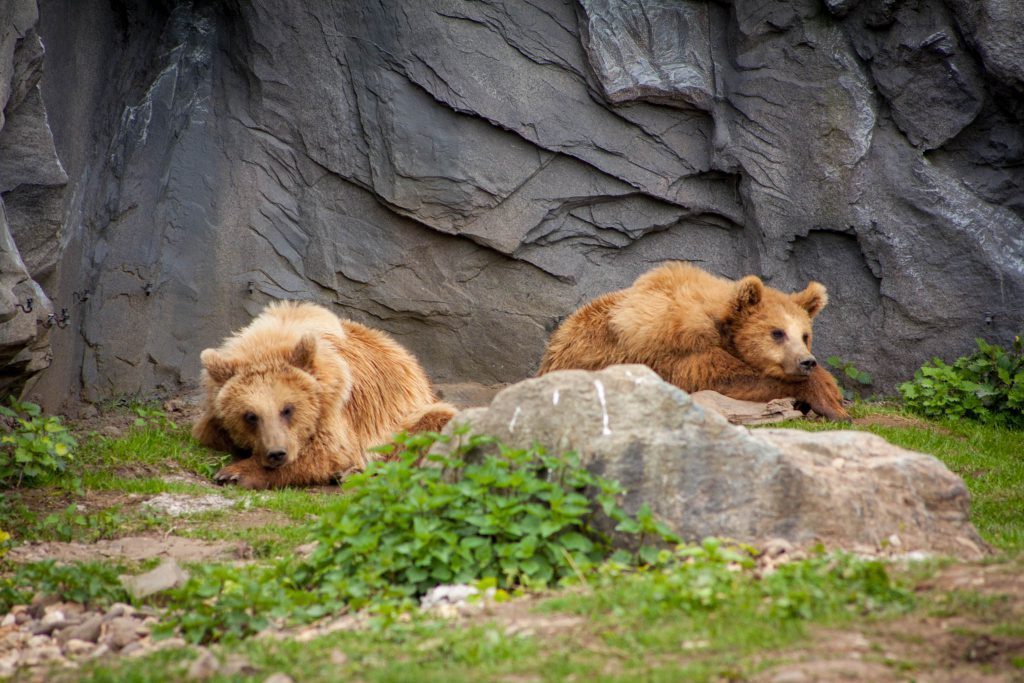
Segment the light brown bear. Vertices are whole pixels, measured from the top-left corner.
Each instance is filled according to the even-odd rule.
[[[643,274],[627,289],[606,294],[581,307],[561,324],[549,341],[538,375],[561,369],[598,370],[614,364],[639,363],[647,365],[667,381],[689,392],[709,389],[737,399],[763,401],[791,396],[831,420],[850,420],[842,404],[842,395],[833,376],[821,367],[811,353],[812,320],[827,304],[826,287],[813,281],[803,290],[789,295],[766,285],[753,274],[736,281],[719,278],[689,264],[670,261]]]
[[[369,459],[385,457],[366,452],[369,447],[386,443],[396,431],[439,431],[455,413],[454,407],[437,401],[418,360],[386,334],[351,321],[342,320],[323,307],[307,303],[272,303],[249,325],[225,340],[220,348],[203,350],[201,357],[205,395],[204,412],[193,428],[193,435],[205,446],[234,453],[241,458],[215,475],[217,483],[234,483],[247,488],[266,488],[327,483],[347,473],[364,469]]]

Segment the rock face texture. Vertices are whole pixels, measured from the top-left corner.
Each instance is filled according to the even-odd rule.
[[[729,277],[757,272],[776,288],[797,288],[814,278],[828,285],[833,300],[816,325],[818,356],[837,354],[871,373],[884,392],[934,354],[950,358],[969,350],[976,335],[1005,344],[1024,324],[1024,79],[1019,3],[1012,0],[738,0],[729,3],[692,0],[533,0],[529,2],[434,0],[317,3],[187,0],[99,2],[6,0],[0,37],[0,193],[6,212],[3,301],[25,298],[34,280],[68,316],[65,328],[48,329],[53,361],[32,392],[50,404],[80,395],[89,400],[195,382],[200,353],[276,298],[312,299],[388,331],[419,355],[437,382],[507,383],[533,374],[549,330],[581,302],[624,285],[662,259],[686,259]],[[47,346],[46,338],[7,330],[24,316],[1,303],[0,345],[16,354]],[[15,364],[20,378],[40,363],[38,353]]]
[[[551,453],[575,450],[589,470],[619,482],[627,489],[622,506],[632,514],[644,503],[685,540],[717,536],[757,543],[779,538],[803,548],[819,543],[856,552],[919,551],[970,558],[983,556],[985,545],[969,521],[969,495],[963,481],[932,456],[901,449],[872,434],[848,431],[812,433],[780,429],[751,431],[729,424],[723,416],[700,407],[685,393],[668,384],[643,365],[625,365],[598,372],[560,371],[514,385],[499,393],[488,408],[474,408],[458,414],[446,431],[468,423],[472,433],[491,435],[512,448],[526,448],[538,443]]]
[[[26,382],[48,365],[50,359],[48,325],[53,326],[53,308],[41,284],[52,274],[59,258],[60,197],[67,178],[57,156],[45,111],[39,83],[43,69],[43,46],[36,28],[38,16],[35,0],[6,0],[0,4],[0,396],[19,393]]]

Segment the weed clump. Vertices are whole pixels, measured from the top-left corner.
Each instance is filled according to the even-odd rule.
[[[40,407],[34,403],[17,401],[14,397],[9,397],[8,406],[0,406],[0,426],[4,427],[0,438],[0,486],[4,487],[36,484],[55,474],[64,471],[77,446],[77,442],[57,416],[43,416]]]
[[[1017,335],[1009,351],[976,338],[978,352],[957,359],[951,366],[937,358],[919,369],[912,380],[899,385],[899,390],[907,407],[915,412],[933,419],[966,418],[990,424],[1014,428],[1024,428],[1024,341]]]

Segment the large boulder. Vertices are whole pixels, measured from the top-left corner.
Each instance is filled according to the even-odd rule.
[[[969,521],[970,498],[964,482],[934,457],[897,447],[874,435],[855,431],[815,432],[778,429],[753,431],[727,423],[726,419],[695,404],[688,394],[665,382],[643,365],[624,365],[597,372],[559,371],[516,384],[499,393],[489,407],[466,410],[455,418],[447,431],[468,424],[472,433],[491,435],[510,447],[542,446],[550,452],[577,451],[588,470],[620,482],[627,490],[622,503],[629,513],[646,504],[685,540],[716,536],[757,543],[781,538],[797,546],[823,545],[860,552],[915,551],[971,558],[981,557],[986,546]]]

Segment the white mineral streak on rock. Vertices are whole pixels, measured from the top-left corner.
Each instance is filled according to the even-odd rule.
[[[602,410],[602,434],[606,436],[611,435],[611,431],[609,427],[609,417],[605,395],[604,386],[600,380],[595,380],[594,384],[596,388],[598,397]]]
[[[512,433],[514,432],[515,425],[519,415],[521,411],[521,407],[516,407],[512,418],[509,424],[509,432]]]

